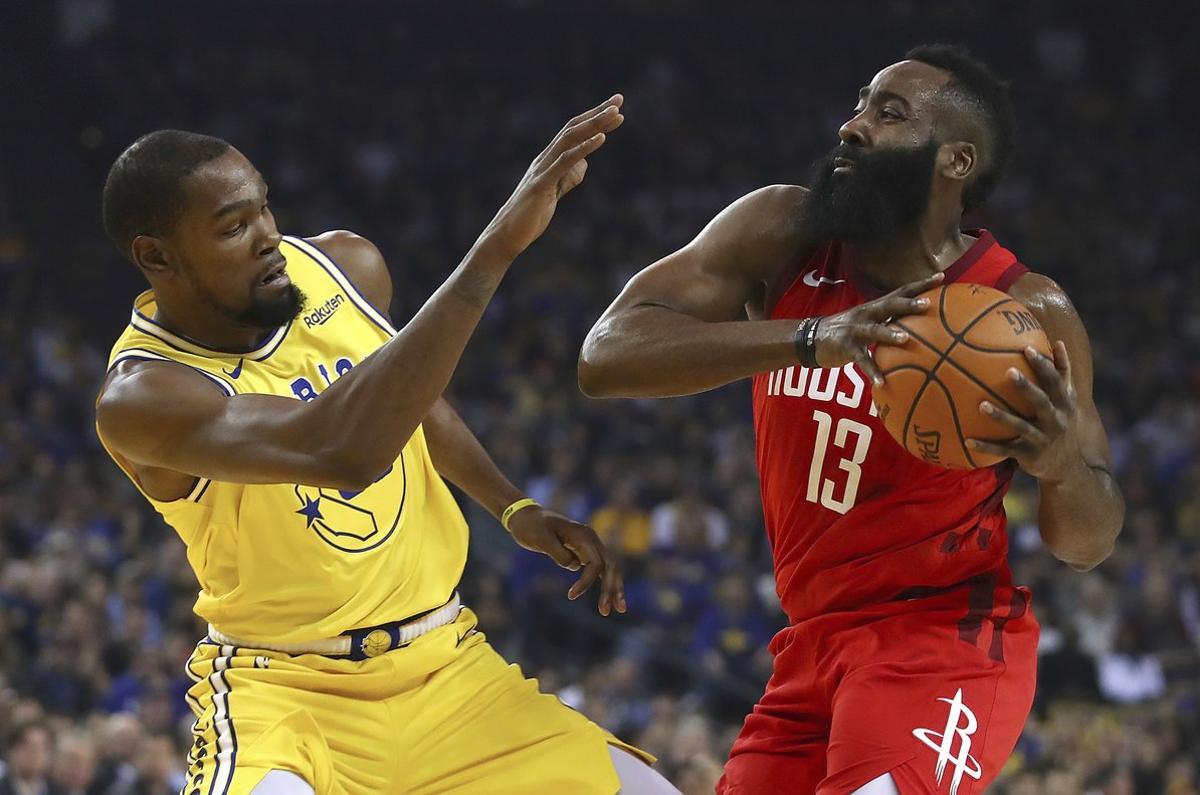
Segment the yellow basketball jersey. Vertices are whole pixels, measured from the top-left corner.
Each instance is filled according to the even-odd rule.
[[[422,429],[418,428],[387,472],[365,490],[354,492],[297,484],[241,484],[199,479],[188,496],[168,503],[146,497],[182,538],[201,589],[194,609],[199,616],[229,636],[261,641],[298,642],[332,637],[350,629],[401,620],[446,603],[460,579],[467,552],[467,525],[455,500],[433,466]],[[125,360],[171,360],[200,373],[227,395],[255,393],[310,400],[386,342],[396,330],[370,305],[333,261],[308,241],[286,236],[280,246],[291,280],[308,298],[302,314],[249,353],[228,353],[209,349],[169,332],[153,320],[157,308],[152,290],[137,297],[131,322],[112,350],[109,368]],[[119,456],[112,457],[141,488]]]

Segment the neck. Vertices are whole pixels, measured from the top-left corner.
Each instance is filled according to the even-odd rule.
[[[933,206],[921,218],[913,229],[883,243],[870,246],[851,245],[856,270],[862,278],[881,291],[887,292],[946,269],[961,257],[976,240],[960,231],[961,216],[959,212],[936,212]]]
[[[274,330],[240,325],[210,309],[198,309],[177,304],[159,293],[156,288],[155,293],[156,311],[153,319],[171,332],[208,348],[234,353],[254,350]]]

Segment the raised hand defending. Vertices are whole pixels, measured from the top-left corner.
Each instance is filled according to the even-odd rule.
[[[581,183],[587,170],[587,158],[604,144],[607,134],[621,125],[625,118],[620,111],[624,96],[616,94],[599,105],[571,119],[531,164],[508,199],[481,235],[480,242],[509,260],[514,259],[545,231],[555,211],[558,200]]]

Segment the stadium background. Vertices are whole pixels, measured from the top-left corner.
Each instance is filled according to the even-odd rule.
[[[403,323],[456,263],[530,160],[566,117],[620,89],[629,120],[592,164],[586,184],[565,202],[547,235],[514,267],[470,346],[451,389],[452,400],[507,473],[540,501],[596,526],[625,557],[630,615],[605,621],[563,597],[568,580],[545,561],[517,550],[489,516],[467,504],[474,546],[462,589],[497,647],[569,703],[662,757],[662,770],[688,793],[709,792],[735,731],[770,670],[763,645],[780,623],[761,523],[746,383],[693,399],[589,402],[576,390],[574,360],[585,331],[632,272],[682,244],[731,199],[761,184],[802,180],[806,163],[831,144],[861,85],[915,42],[961,40],[1013,81],[1020,122],[1019,153],[1008,178],[978,219],[1034,268],[1059,280],[1079,305],[1095,344],[1098,394],[1130,512],[1115,555],[1091,574],[1075,574],[1038,547],[1035,488],[1020,480],[1007,501],[1017,581],[1032,585],[1043,635],[1037,708],[996,793],[1200,793],[1200,298],[1195,85],[1200,18],[1194,4],[888,0],[863,4],[446,2],[442,4],[99,0],[0,3],[0,697],[0,757],[10,769],[47,774],[65,792],[116,795],[178,791],[187,729],[182,662],[202,630],[189,611],[196,588],[180,544],[101,452],[92,429],[92,404],[108,350],[142,281],[101,235],[98,192],[111,159],[140,133],[168,125],[225,136],[266,175],[281,230],[302,236],[345,227],[375,240],[389,260],[397,287],[392,317]]]

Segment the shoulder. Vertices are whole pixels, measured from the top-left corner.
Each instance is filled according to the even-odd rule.
[[[1018,278],[1009,288],[1008,293],[1027,307],[1044,323],[1047,318],[1056,319],[1071,319],[1078,320],[1078,313],[1063,288],[1048,276],[1031,271]]]
[[[732,203],[716,217],[710,227],[734,227],[741,234],[761,235],[766,234],[772,237],[788,238],[796,235],[799,230],[799,222],[810,191],[799,185],[777,184],[762,187],[744,195]]]
[[[338,265],[350,280],[374,307],[386,315],[392,299],[392,281],[383,255],[371,241],[355,233],[345,230],[334,230],[306,239],[323,251]]]
[[[228,395],[210,380],[188,366],[170,361],[125,361],[117,364],[107,375],[96,400],[95,417],[97,425],[105,438],[123,452],[140,447],[152,441],[164,422],[170,424],[183,417],[211,412],[224,403]]]
[[[710,222],[690,245],[720,265],[750,272],[757,279],[769,281],[781,266],[795,257],[803,248],[800,223],[809,191],[802,186],[778,184],[760,188],[744,195],[729,205]]]

